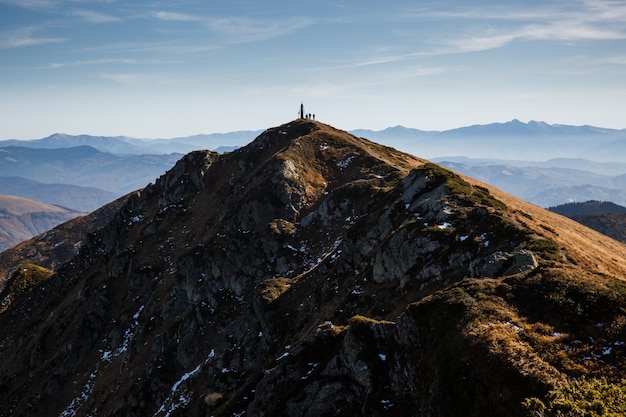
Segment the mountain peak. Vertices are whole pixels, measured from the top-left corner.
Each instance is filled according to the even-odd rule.
[[[626,248],[575,223],[433,164],[312,120],[298,120],[264,131],[252,143],[227,154],[199,150],[186,155],[156,182],[128,196],[110,222],[84,238],[79,252],[44,280],[20,279],[20,294],[1,294],[8,306],[0,315],[0,415],[87,415],[95,409],[104,415],[288,415],[409,416],[417,414],[456,416],[520,415],[524,398],[542,396],[571,377],[617,377],[626,371],[621,341],[626,333],[623,317],[626,267]],[[611,350],[590,366],[586,358],[609,346]],[[593,337],[594,345],[578,343]]]

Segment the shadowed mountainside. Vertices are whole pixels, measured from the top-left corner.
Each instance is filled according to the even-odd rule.
[[[621,206],[610,202],[603,202],[595,200],[591,200],[583,203],[570,203],[548,208],[552,211],[568,217],[582,224],[619,241],[626,243],[626,207]]]
[[[3,292],[0,322],[0,415],[203,416],[481,416],[524,415],[523,400],[532,397],[544,399],[549,390],[583,378],[619,382],[626,370],[626,246],[572,221],[431,163],[312,121],[299,120],[265,131],[250,144],[224,156],[204,150],[188,154],[153,184],[130,196],[108,224],[88,235],[77,254],[52,273],[27,264],[14,271]]]

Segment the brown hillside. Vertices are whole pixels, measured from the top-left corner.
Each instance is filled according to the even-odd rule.
[[[83,214],[74,210],[68,209],[53,205],[42,203],[25,198],[0,194],[0,252],[16,244],[43,232],[59,224]]]
[[[626,246],[566,218],[549,212],[429,162],[368,141],[315,121],[297,120],[264,132],[250,144],[224,156],[208,151],[190,152],[154,184],[128,197],[110,221],[83,240],[79,252],[49,275],[31,265],[12,275],[0,297],[5,309],[0,315],[0,415],[203,416],[523,416],[551,408],[552,390],[566,390],[581,381],[610,389],[592,393],[606,412],[622,406],[609,397],[624,394],[620,384],[626,372]],[[571,397],[558,404],[584,410],[586,405]]]

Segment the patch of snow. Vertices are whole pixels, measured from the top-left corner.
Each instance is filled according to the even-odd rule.
[[[275,359],[278,361],[288,356],[289,356],[289,352],[285,351],[282,355]],[[289,350],[291,347],[291,345],[286,345],[285,348],[285,350]]]
[[[460,241],[463,242],[468,239],[469,236],[467,235],[463,235],[461,236],[460,237]]]
[[[311,367],[304,376],[301,377],[302,380],[304,380],[308,378],[319,365],[319,363],[310,362],[307,364],[310,368]]]
[[[172,413],[172,412],[180,408],[185,407],[189,404],[191,397],[190,393],[182,392],[176,398],[176,394],[179,389],[180,385],[199,372],[202,365],[198,365],[195,369],[182,375],[182,376],[172,387],[170,391],[170,395],[166,398],[160,407],[155,413],[154,417],[163,413],[163,417],[169,417]]]
[[[140,306],[139,310],[133,315],[133,319],[136,320],[138,319],[140,314],[143,310],[144,309],[144,305],[143,305],[141,306]]]
[[[358,285],[356,285],[354,289],[351,292],[352,295],[360,295],[364,292],[362,288]]]
[[[186,373],[172,386],[171,391],[173,393],[177,390],[181,383],[187,380],[192,376],[199,372],[202,365],[198,365],[196,368],[191,371]]]
[[[338,162],[337,163],[336,165],[341,168],[346,168],[352,161],[355,157],[355,155],[352,155]]]
[[[447,229],[452,227],[452,224],[448,222],[441,223],[443,224],[438,225],[438,228],[444,230],[442,229]]]
[[[97,375],[97,370],[91,373],[80,394],[72,400],[68,406],[59,414],[59,417],[72,417],[77,415],[77,411],[88,398],[92,394],[94,386],[94,380]]]
[[[383,362],[387,360],[387,355],[380,353],[378,355],[379,357]]]
[[[389,400],[384,399],[380,401],[380,402],[384,409],[389,409],[389,408],[394,406],[394,404]]]
[[[141,215],[137,215],[132,217],[129,223],[130,224],[141,222],[143,220],[143,216]]]

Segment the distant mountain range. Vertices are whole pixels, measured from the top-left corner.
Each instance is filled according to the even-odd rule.
[[[0,141],[0,147],[16,146],[26,148],[51,149],[67,148],[87,145],[103,152],[119,155],[137,155],[154,154],[158,155],[175,153],[185,154],[194,150],[204,149],[218,151],[225,146],[227,151],[248,143],[262,132],[258,131],[240,131],[225,133],[202,134],[186,137],[167,139],[140,139],[123,136],[111,137],[101,136],[79,135],[75,136],[59,133],[54,134],[45,138],[33,140],[8,140]]]
[[[589,126],[572,126],[533,121],[525,123],[515,119],[509,122],[475,125],[442,131],[427,131],[401,126],[390,127],[379,131],[363,129],[351,130],[351,134],[373,140],[409,153],[430,159],[457,156],[482,159],[496,159],[542,161],[558,158],[581,158],[602,162],[626,162],[626,129],[619,130]],[[224,133],[203,134],[167,139],[141,139],[124,136],[109,137],[82,135],[73,136],[59,133],[38,140],[0,140],[0,147],[11,146],[52,149],[88,145],[103,152],[128,155],[180,153],[184,154],[194,150],[211,150],[219,152],[221,147],[231,150],[248,143],[259,135],[262,130],[244,130]]]
[[[428,159],[456,156],[483,159],[489,158],[494,159],[541,161],[557,158],[582,158],[602,162],[626,162],[626,129],[619,130],[587,126],[552,125],[542,122],[531,121],[526,124],[516,119],[509,122],[483,125],[476,125],[443,131],[426,131],[398,126],[379,131],[363,130],[350,131],[355,135],[367,138]]]

